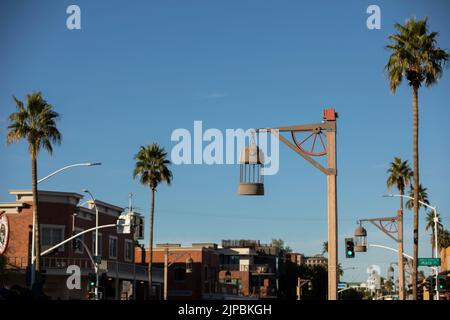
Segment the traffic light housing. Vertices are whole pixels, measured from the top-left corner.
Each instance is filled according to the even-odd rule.
[[[354,246],[354,242],[353,238],[346,238],[345,241],[345,248],[346,258],[354,258],[355,256]]]
[[[431,292],[433,290],[432,285],[432,277],[430,276],[426,278],[426,282],[425,285],[428,291]]]
[[[89,273],[88,276],[88,284],[89,290],[90,290],[96,287],[96,274],[94,273]]]
[[[79,240],[76,238],[75,237],[72,241],[72,246],[73,250],[77,250],[81,248],[81,244]]]
[[[107,273],[102,273],[99,278],[99,287],[103,289],[107,287],[107,282],[108,276],[107,278]]]
[[[438,292],[442,292],[447,290],[447,276],[445,275],[438,275],[437,280],[437,288]]]

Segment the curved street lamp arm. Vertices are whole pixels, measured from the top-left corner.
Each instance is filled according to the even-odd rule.
[[[405,197],[409,199],[414,200],[414,198],[406,195],[392,194],[385,194],[387,195],[383,195],[383,197]],[[417,201],[424,206],[425,206],[432,209],[432,210],[436,211],[436,207],[430,206],[432,205],[427,204],[420,200]]]
[[[57,174],[60,172],[73,167],[86,166],[90,166],[101,165],[101,163],[94,163],[88,162],[90,163],[81,163],[69,165],[59,169],[52,173],[38,180],[37,183],[40,183]]]
[[[43,256],[48,253],[62,245],[66,243],[79,236],[92,231],[99,229],[111,227],[116,227],[116,224],[107,224],[109,225],[104,225],[96,227],[91,228],[83,231],[77,234],[72,236],[65,240],[42,252],[39,256]]]
[[[394,252],[398,252],[398,250],[393,248],[381,245],[373,244],[368,244],[368,246],[380,248],[386,249]],[[411,260],[413,260],[413,257],[405,253],[403,253],[403,256]],[[430,267],[435,270],[438,268],[434,267]]]

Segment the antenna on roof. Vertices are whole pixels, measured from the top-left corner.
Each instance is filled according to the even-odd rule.
[[[125,207],[125,209],[128,209],[128,212],[133,212],[133,210],[142,210],[141,208],[137,207],[133,207],[132,203],[132,199],[134,195],[133,193],[129,193],[128,196],[128,207]]]
[[[132,201],[133,193],[129,193],[129,206],[128,206],[130,213],[132,210]]]

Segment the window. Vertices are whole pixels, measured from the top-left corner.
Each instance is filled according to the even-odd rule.
[[[117,246],[118,238],[114,236],[109,236],[109,257],[113,259],[116,259],[117,257]]]
[[[41,243],[42,251],[43,251],[63,241],[64,239],[64,231],[65,227],[60,225],[49,225],[41,224]],[[64,252],[64,245],[61,246],[56,249],[60,252]]]
[[[133,241],[128,239],[125,239],[124,246],[125,246],[124,251],[124,260],[127,261],[132,261],[133,259]]]
[[[80,236],[75,239],[80,240],[83,242],[83,243],[79,242],[79,244],[76,250],[75,249],[75,253],[79,254],[83,254],[84,252],[84,244],[83,246],[84,241],[84,234]],[[83,231],[83,229],[77,228],[75,228],[74,233],[75,234],[77,234]]]
[[[174,275],[175,281],[180,282],[182,282],[186,280],[186,269],[182,267],[176,267],[174,270]]]
[[[102,235],[100,232],[98,235],[99,242],[98,251],[98,255],[101,256],[102,256],[103,252],[102,247],[103,242],[102,239]],[[93,231],[92,234],[92,245],[91,254],[94,255],[95,255],[95,231]]]

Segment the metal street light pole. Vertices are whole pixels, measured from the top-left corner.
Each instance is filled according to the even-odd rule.
[[[437,231],[437,226],[439,222],[437,215],[436,207],[434,207],[420,200],[417,201],[424,206],[429,208],[433,210],[434,214],[434,220],[433,218],[434,226],[434,231],[435,253],[435,257],[438,258],[438,252]],[[438,265],[435,270],[436,283],[435,288],[436,296],[435,294],[436,300],[439,300],[438,283],[438,279],[439,269]],[[409,199],[414,200],[414,198],[406,195],[392,194],[386,194],[388,195],[383,195],[383,197],[405,197]],[[417,272],[416,268],[413,272]],[[416,265],[417,267],[417,263],[416,261]]]
[[[36,250],[35,246],[36,228],[36,223],[34,218],[33,217],[32,237],[31,250],[31,254],[30,283],[30,287],[32,288],[34,284],[35,280],[35,270]],[[101,165],[101,163],[97,162],[91,162],[87,163],[81,163],[69,165],[65,166],[42,178],[37,181],[38,184],[63,171],[70,168],[82,166],[92,166]]]
[[[98,284],[99,280],[98,267],[98,260],[97,262],[98,256],[98,208],[96,204],[96,201],[92,194],[89,190],[85,189],[81,190],[88,194],[93,202],[94,208],[95,206],[96,216],[96,221],[95,240],[95,264],[94,264],[96,276],[95,295],[95,300],[98,300]]]
[[[168,287],[167,283],[168,277],[168,261],[169,249],[167,248],[165,248],[164,263],[164,300],[167,300],[168,298],[168,290],[167,292]]]

